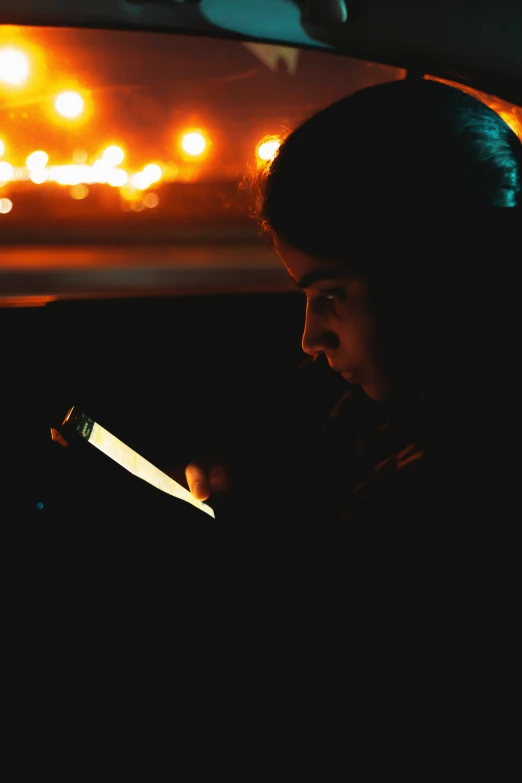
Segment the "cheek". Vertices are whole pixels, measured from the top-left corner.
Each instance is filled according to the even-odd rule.
[[[342,348],[354,358],[360,361],[368,362],[373,360],[375,353],[375,330],[373,320],[366,311],[359,311],[346,316],[343,320],[342,324],[338,330],[338,334]]]

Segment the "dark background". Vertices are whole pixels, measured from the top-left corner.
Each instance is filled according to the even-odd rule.
[[[120,522],[131,517],[168,520],[195,519],[199,525],[208,523],[203,515],[134,478],[94,448],[78,440],[65,449],[50,440],[50,426],[59,426],[68,408],[74,404],[161,469],[180,468],[210,445],[220,447],[229,461],[245,473],[251,464],[258,493],[273,497],[285,494],[284,484],[279,487],[281,466],[287,478],[343,387],[342,380],[319,365],[297,371],[304,358],[300,345],[305,299],[297,294],[231,295],[51,303],[41,308],[16,308],[0,310],[4,349],[3,396],[4,438],[4,510],[9,520],[29,516],[33,518]],[[258,494],[237,497],[260,509]]]

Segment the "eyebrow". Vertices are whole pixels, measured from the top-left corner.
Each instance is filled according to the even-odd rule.
[[[305,289],[310,286],[318,282],[326,280],[333,280],[338,278],[347,276],[346,273],[334,267],[319,269],[309,273],[310,274],[305,275],[299,280],[292,279],[296,286],[301,289]]]

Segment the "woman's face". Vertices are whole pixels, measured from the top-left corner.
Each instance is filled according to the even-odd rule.
[[[369,397],[376,400],[383,400],[388,391],[389,383],[376,358],[376,328],[370,309],[368,287],[363,278],[348,275],[340,264],[319,261],[305,254],[273,235],[275,249],[296,285],[305,292],[307,300],[305,323],[302,344],[303,350],[312,356],[325,355],[331,368],[342,374],[343,378],[350,383],[360,385]]]

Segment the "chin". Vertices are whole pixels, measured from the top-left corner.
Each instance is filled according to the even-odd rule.
[[[375,385],[361,384],[362,389],[369,398],[377,402],[384,401],[387,395],[387,388],[381,387]]]

